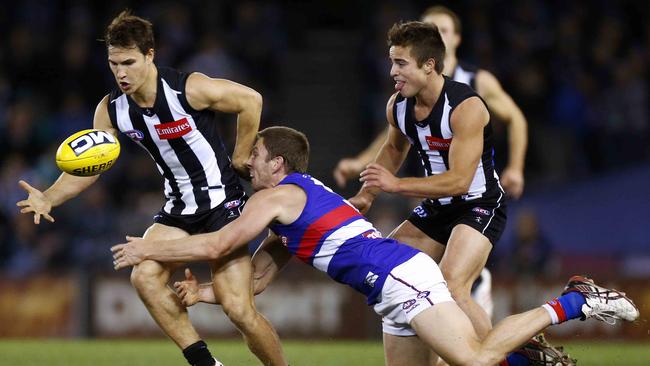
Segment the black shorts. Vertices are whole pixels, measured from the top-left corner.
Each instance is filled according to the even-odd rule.
[[[425,200],[413,210],[407,220],[430,237],[446,246],[453,229],[456,225],[465,224],[477,230],[490,240],[493,246],[497,243],[505,228],[507,218],[505,200],[485,199],[478,199],[446,205],[433,204],[430,200]]]
[[[244,192],[236,196],[227,198],[223,203],[208,211],[202,213],[186,215],[174,215],[167,213],[162,210],[154,216],[154,222],[165,225],[179,228],[185,231],[191,235],[196,234],[217,231],[240,216],[243,208],[248,198]]]

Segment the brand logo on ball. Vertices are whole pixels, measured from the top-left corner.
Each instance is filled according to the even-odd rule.
[[[182,118],[182,119],[172,122],[160,124],[154,126],[158,135],[160,139],[173,139],[181,137],[188,133],[193,129],[190,123],[186,118]]]
[[[115,144],[116,140],[114,136],[108,132],[102,131],[92,131],[80,136],[68,143],[69,146],[76,156],[78,156],[82,154],[86,151],[95,146],[106,144]]]

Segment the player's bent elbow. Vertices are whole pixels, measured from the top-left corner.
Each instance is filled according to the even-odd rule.
[[[262,95],[258,92],[252,89],[251,88],[247,96],[247,100],[250,106],[253,106],[257,109],[261,110],[262,109],[263,99]]]

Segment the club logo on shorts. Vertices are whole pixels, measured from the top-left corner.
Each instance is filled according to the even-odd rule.
[[[410,299],[402,304],[402,306],[403,310],[407,313],[411,312],[413,309],[417,308],[420,304],[414,299]]]
[[[422,291],[418,293],[417,298],[420,299],[426,298],[430,295],[430,291]]]
[[[179,138],[185,135],[191,131],[192,127],[190,123],[185,117],[181,119],[173,122],[164,123],[160,124],[154,126],[158,135],[160,139],[172,139]]]
[[[283,246],[287,247],[288,245],[288,239],[289,241],[288,237],[284,236],[280,236],[280,239]]]
[[[240,206],[241,202],[238,198],[237,200],[233,200],[225,203],[224,206],[225,209],[232,209]]]
[[[144,138],[144,134],[142,131],[134,129],[134,130],[125,131],[124,134],[126,135],[133,140],[137,142],[138,141],[142,141]]]
[[[427,213],[424,208],[420,205],[416,207],[415,207],[413,211],[418,217],[423,218],[427,217]]]
[[[478,214],[486,216],[490,215],[491,213],[490,211],[479,207],[476,207],[472,209],[472,211]]]

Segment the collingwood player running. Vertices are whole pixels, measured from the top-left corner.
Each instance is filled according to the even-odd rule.
[[[94,115],[94,128],[105,130],[114,134],[123,133],[143,147],[151,155],[164,179],[165,204],[143,236],[151,240],[181,238],[197,233],[216,231],[238,217],[246,197],[237,175],[249,176],[246,161],[252,148],[259,125],[262,106],[262,96],[252,89],[227,80],[210,78],[200,73],[184,73],[173,69],[158,67],[154,64],[154,44],[152,23],[124,11],[108,26],[105,37],[109,65],[118,87],[99,102]],[[250,348],[264,365],[287,365],[278,337],[271,325],[255,308],[251,286],[251,262],[247,249],[243,248],[226,258],[209,262],[212,269],[215,296],[220,299],[224,312],[242,333]],[[148,310],[164,332],[178,345],[190,365],[214,365],[215,361],[190,322],[185,308],[166,284],[177,265],[146,260],[133,268],[131,281]],[[63,173],[53,185],[42,192],[21,181],[21,185],[29,194],[27,199],[18,203],[24,213],[33,212],[35,225],[39,223],[41,216],[52,222],[51,209],[74,197],[94,183],[99,177],[77,177]],[[231,163],[216,129],[214,111],[238,114],[237,138]]]

